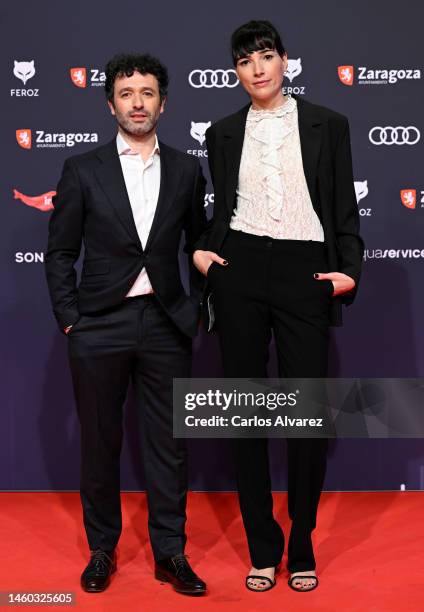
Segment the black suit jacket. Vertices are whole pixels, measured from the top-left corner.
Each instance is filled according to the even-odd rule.
[[[135,225],[117,150],[115,138],[110,143],[84,154],[67,159],[57,189],[57,195],[53,198],[54,210],[50,218],[48,246],[45,261],[47,279],[55,316],[61,329],[76,322],[81,314],[93,314],[121,303],[144,266],[157,298],[178,327],[186,334],[193,337],[197,330],[199,309],[198,303],[203,283],[202,277],[192,265],[190,256],[190,297],[185,293],[180,276],[178,253],[182,232],[185,231],[185,252],[191,255],[194,245],[206,227],[206,217],[204,207],[205,180],[198,160],[160,142],[161,183],[156,212],[145,249],[143,249]],[[74,265],[80,254],[82,242],[85,248],[81,280],[78,287]]]
[[[332,300],[331,325],[342,325],[341,303],[349,304],[353,302],[359,282],[364,245],[359,233],[359,214],[354,187],[349,130],[347,118],[329,109],[309,103],[301,98],[293,96],[297,101],[299,129],[304,172],[313,206],[323,226],[329,270],[342,272],[355,279],[355,289],[350,293]],[[214,213],[207,229],[195,247],[219,252],[227,234],[232,214],[236,204],[236,191],[247,115],[250,104],[236,113],[225,118],[212,125],[206,132],[209,165],[214,187]]]

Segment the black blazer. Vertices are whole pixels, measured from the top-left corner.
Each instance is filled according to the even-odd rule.
[[[354,187],[349,130],[347,118],[329,109],[309,103],[301,98],[293,96],[297,101],[299,130],[304,171],[313,206],[323,226],[329,270],[342,272],[355,279],[356,287],[351,293],[333,298],[330,324],[340,326],[342,322],[341,303],[349,304],[353,302],[359,282],[364,245],[359,233],[359,214]],[[206,132],[209,165],[214,187],[214,214],[196,248],[219,252],[227,235],[232,214],[236,204],[236,191],[247,115],[250,104],[236,113],[225,118],[212,125]]]
[[[205,182],[198,159],[180,152],[160,142],[161,183],[156,212],[145,249],[143,249],[136,229],[121,167],[115,138],[110,143],[84,154],[67,159],[57,189],[57,195],[53,198],[54,210],[50,218],[48,246],[45,261],[47,279],[54,312],[61,329],[76,322],[81,314],[93,314],[121,303],[144,266],[157,298],[171,318],[184,333],[192,337],[196,334],[199,314],[199,300],[204,280],[192,264],[190,255],[190,297],[185,293],[180,276],[178,253],[182,232],[185,231],[185,252],[191,255],[194,245],[206,227],[206,217],[204,207]],[[85,247],[81,281],[78,287],[74,265],[80,254],[82,243]]]

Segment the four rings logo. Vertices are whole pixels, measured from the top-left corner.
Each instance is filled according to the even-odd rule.
[[[217,70],[207,69],[204,70],[196,69],[191,71],[188,77],[188,80],[191,86],[195,88],[233,88],[237,86],[239,82],[235,69],[230,69],[226,70],[222,69],[215,69]]]
[[[420,131],[414,126],[395,126],[397,127],[389,126],[382,127],[380,126],[376,126],[369,131],[369,139],[371,143],[378,146],[383,144],[388,145],[405,145],[403,144],[414,145],[418,143],[420,139]]]

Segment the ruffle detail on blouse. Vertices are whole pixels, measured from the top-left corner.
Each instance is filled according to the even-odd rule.
[[[270,110],[260,110],[250,109],[247,117],[246,130],[253,139],[261,143],[260,162],[263,166],[262,171],[262,186],[266,195],[267,211],[274,220],[280,221],[282,217],[283,197],[284,193],[281,175],[281,158],[280,149],[286,137],[296,129],[295,121],[281,119],[293,112],[297,107],[295,99],[289,96],[286,102],[280,107]]]

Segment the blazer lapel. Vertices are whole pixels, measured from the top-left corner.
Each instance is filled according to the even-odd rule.
[[[232,214],[237,186],[245,129],[247,115],[250,105],[250,103],[235,114],[234,119],[230,127],[229,126],[224,134],[225,139],[224,152],[227,178],[226,183],[226,201],[230,214]]]
[[[101,162],[95,172],[99,183],[107,198],[117,214],[122,224],[129,235],[137,244],[140,249],[142,247],[135,224],[131,207],[120,162],[116,144],[116,139],[114,139],[99,152],[97,156]]]
[[[304,172],[308,188],[312,203],[315,202],[316,183],[318,163],[321,146],[321,141],[322,135],[321,130],[322,120],[316,115],[313,105],[303,100],[297,96],[292,96],[296,99],[298,107],[298,116],[299,132]]]
[[[159,140],[161,174],[159,196],[151,228],[149,234],[145,249],[147,250],[151,245],[165,217],[175,198],[181,177],[181,172],[178,167],[178,162],[175,158],[172,150]]]

